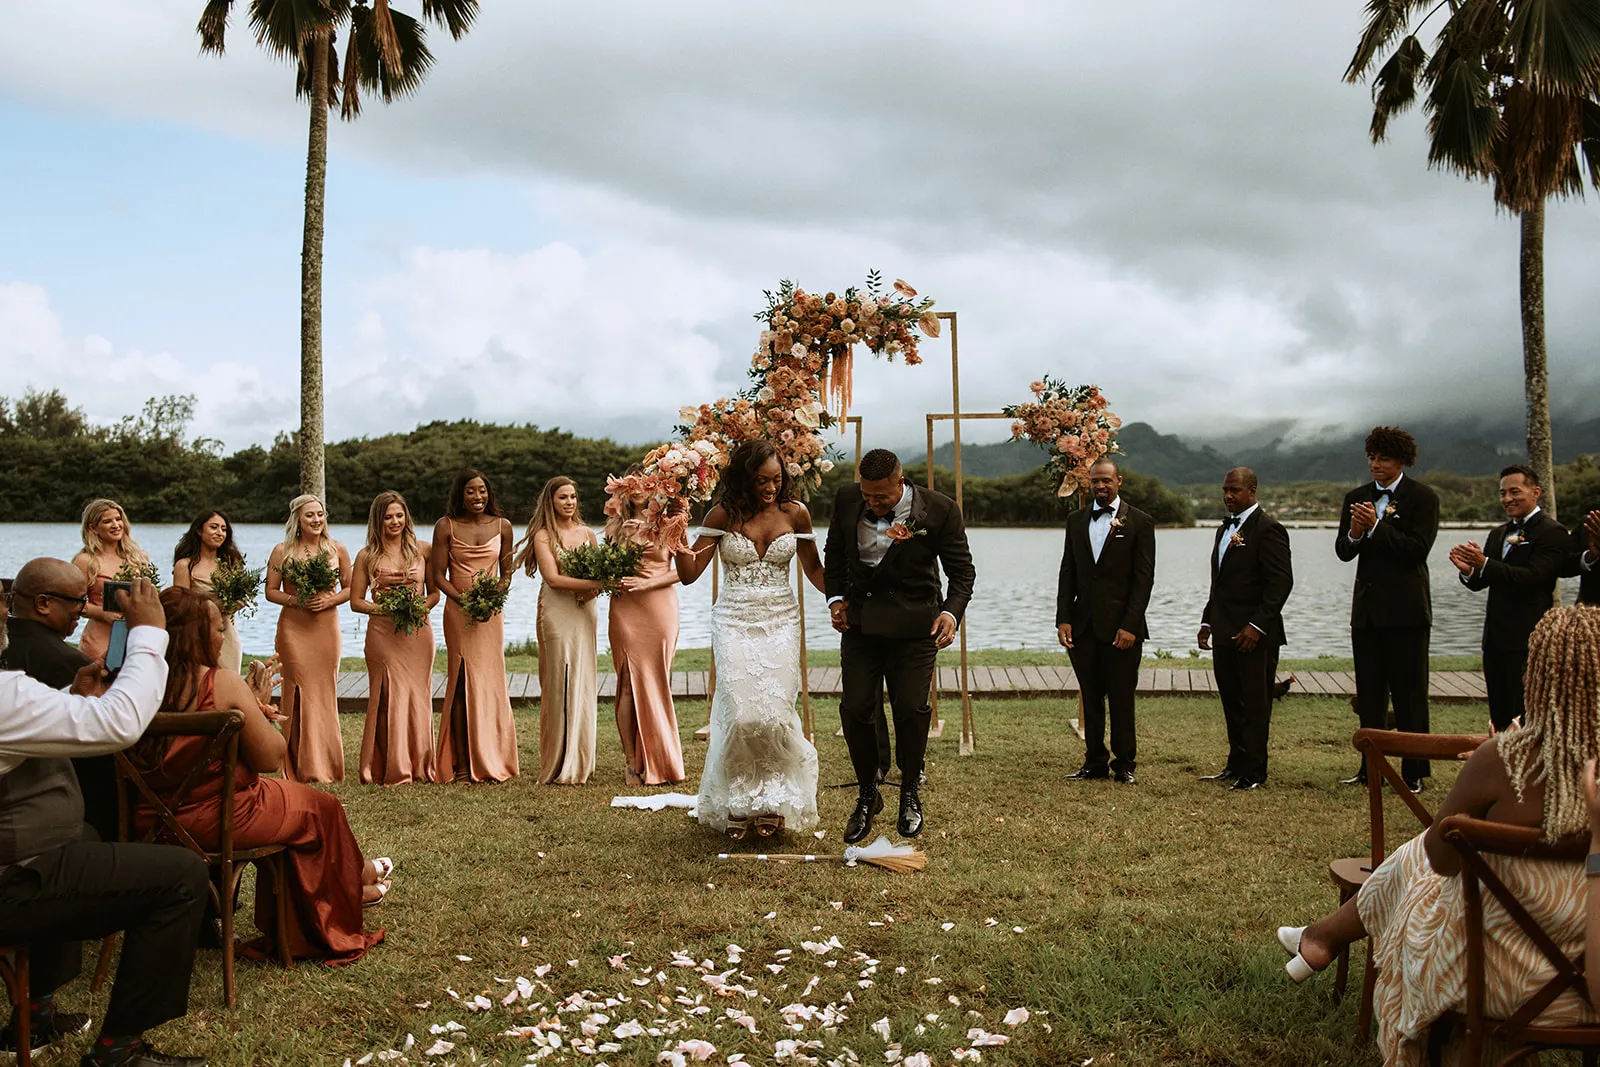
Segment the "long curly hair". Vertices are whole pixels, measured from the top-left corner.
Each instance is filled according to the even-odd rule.
[[[529,577],[538,576],[538,566],[534,550],[534,538],[540,531],[546,532],[553,552],[558,552],[562,549],[559,522],[554,503],[555,494],[563,487],[572,486],[576,493],[576,483],[571,477],[557,475],[548,480],[540,492],[522,540],[517,545],[513,568],[521,567]],[[574,515],[574,522],[583,525],[580,509]]]
[[[1554,608],[1544,615],[1530,637],[1525,682],[1525,709],[1522,727],[1499,734],[1495,741],[1519,801],[1534,783],[1544,784],[1542,826],[1545,839],[1552,841],[1588,830],[1588,816],[1582,781],[1585,762],[1600,755],[1600,608],[1578,605]]]
[[[174,550],[173,564],[186,560],[192,565],[201,558],[203,551],[201,532],[204,526],[214,517],[221,518],[226,525],[227,533],[224,542],[217,550],[216,555],[219,564],[242,565],[243,558],[234,541],[234,527],[232,522],[222,511],[213,509],[203,512],[194,519]]]
[[[169,670],[167,686],[158,711],[184,713],[194,711],[203,670],[219,667],[213,642],[215,601],[207,594],[174,586],[166,589],[160,594],[160,602],[164,610],[169,641],[165,657]],[[147,737],[136,743],[131,753],[134,763],[147,770],[156,767],[165,758],[171,737]]]
[[[728,515],[728,529],[735,530],[766,507],[756,494],[756,482],[760,468],[770,459],[777,459],[781,478],[775,503],[780,506],[793,500],[793,489],[791,477],[776,448],[771,442],[763,439],[750,439],[739,443],[733,450],[720,480],[720,492],[717,502]]]

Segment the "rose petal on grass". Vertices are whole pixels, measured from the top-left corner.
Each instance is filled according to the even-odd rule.
[[[443,1056],[453,1051],[455,1047],[454,1043],[441,1039],[437,1040],[431,1047],[424,1051],[424,1055],[431,1056]]]
[[[462,955],[458,954],[455,958],[459,961],[464,962],[472,962],[473,958],[466,955]]]
[[[645,1033],[645,1028],[636,1020],[628,1020],[618,1025],[612,1032],[614,1037],[620,1040],[638,1036]]]
[[[995,1047],[1002,1046],[1011,1040],[1010,1036],[989,1033],[980,1028],[975,1027],[968,1030],[966,1035],[973,1047]]]
[[[954,928],[955,924],[951,922],[946,922],[941,924],[941,930],[948,932]]]
[[[1026,1022],[1030,1019],[1031,1013],[1024,1007],[1018,1007],[1006,1013],[1003,1019],[1003,1023],[1008,1026],[1014,1027]]]
[[[903,1062],[906,1067],[933,1067],[930,1057],[924,1052],[917,1052],[905,1058]]]
[[[547,964],[543,964],[533,970],[535,977],[542,978],[548,974],[552,968],[552,965]]]

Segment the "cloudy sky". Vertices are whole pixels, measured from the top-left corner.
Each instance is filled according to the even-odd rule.
[[[980,411],[1019,401],[1042,372],[1102,385],[1123,417],[1197,435],[1282,417],[1312,428],[1445,414],[1516,419],[1521,404],[1516,220],[1495,213],[1486,187],[1426,169],[1420,119],[1398,123],[1385,146],[1367,143],[1368,90],[1341,83],[1365,4],[1160,0],[1130,6],[1000,0],[909,4],[484,0],[481,20],[461,43],[435,33],[436,68],[419,95],[331,130],[324,319],[330,438],[381,433],[444,417],[527,422],[645,442],[666,433],[680,404],[713,399],[741,386],[765,289],[787,276],[818,290],[859,282],[871,267],[904,278],[960,316],[963,408]],[[227,58],[201,57],[194,29],[201,0],[78,0],[9,10],[0,59],[0,395],[58,386],[96,418],[113,420],[157,393],[192,392],[201,400],[196,430],[241,447],[297,423],[299,275],[306,113],[292,95],[292,70],[259,52],[237,14]],[[1549,212],[1546,303],[1557,408],[1596,416],[1600,208],[1593,197]],[[920,441],[924,412],[950,408],[948,345],[930,341],[921,368],[857,361],[856,406],[872,443]],[[1000,424],[974,424],[967,439],[1003,436]]]

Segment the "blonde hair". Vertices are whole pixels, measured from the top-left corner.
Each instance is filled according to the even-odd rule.
[[[1519,802],[1529,787],[1542,782],[1544,790],[1542,825],[1545,840],[1555,841],[1587,830],[1589,823],[1582,781],[1584,764],[1600,755],[1600,722],[1600,607],[1555,607],[1544,615],[1531,635],[1525,681],[1525,709],[1522,727],[1497,735],[1497,746]]]
[[[365,546],[375,562],[382,557],[384,549],[384,526],[386,513],[390,505],[398,503],[404,511],[405,523],[401,536],[401,550],[403,563],[408,568],[421,557],[421,550],[415,534],[413,519],[406,501],[398,491],[388,490],[378,494],[370,505]]]
[[[545,532],[551,543],[552,551],[559,552],[562,547],[559,522],[554,503],[555,494],[562,488],[571,485],[576,493],[576,483],[571,477],[555,476],[548,480],[539,495],[523,538],[517,545],[513,568],[522,567],[530,577],[537,576],[538,568],[534,548],[535,537],[540,532]],[[581,513],[574,511],[574,522],[583,526]]]
[[[124,525],[123,538],[114,546],[118,556],[125,562],[148,563],[149,556],[133,539],[126,511],[118,502],[105,498],[97,498],[86,504],[82,512],[81,525],[82,550],[89,557],[91,568],[89,577],[91,582],[98,576],[100,556],[111,547],[98,534],[96,527],[107,511],[115,510],[121,515]]]
[[[283,544],[286,556],[292,554],[301,537],[300,512],[308,504],[314,502],[322,504],[322,500],[314,494],[301,494],[290,500],[288,517],[285,528],[285,538]],[[335,555],[334,544],[328,533],[325,504],[325,514],[324,527],[318,541],[318,550],[327,552],[332,559]]]

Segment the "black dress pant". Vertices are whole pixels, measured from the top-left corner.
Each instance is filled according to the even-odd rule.
[[[1223,639],[1214,647],[1214,674],[1223,709],[1230,751],[1224,770],[1245,779],[1260,782],[1266,779],[1268,743],[1273,690],[1280,648],[1263,640],[1250,652],[1242,652],[1229,639]]]
[[[1356,689],[1356,708],[1362,728],[1385,728],[1387,704],[1392,700],[1396,728],[1403,732],[1429,733],[1428,687],[1429,677],[1428,655],[1430,627],[1366,628],[1352,629],[1351,635]],[[1411,781],[1429,776],[1430,768],[1428,760],[1406,759],[1402,761],[1402,777]]]
[[[841,634],[841,669],[844,692],[840,705],[841,722],[857,779],[864,790],[875,781],[880,766],[887,766],[889,740],[878,724],[882,722],[882,692],[886,686],[894,721],[894,751],[903,786],[916,787],[922,773],[931,718],[930,693],[938,647],[932,637],[897,639],[859,633],[853,629]]]
[[[1068,652],[1080,686],[1086,749],[1085,766],[1097,771],[1134,771],[1136,766],[1135,695],[1143,641],[1136,641],[1129,649],[1119,650],[1110,643],[1096,640],[1085,626],[1086,637],[1079,637]],[[1110,715],[1110,751],[1106,745],[1107,705]]]
[[[1490,716],[1496,731],[1508,730],[1513,720],[1521,716],[1524,710],[1524,677],[1528,656],[1526,649],[1517,651],[1492,651],[1485,649],[1482,656],[1483,672],[1487,693]]]
[[[196,854],[180,846],[106,843],[85,840],[52,849],[24,865],[13,865],[0,874],[0,943],[27,944],[30,950],[31,992],[35,996],[53,992],[75,978],[81,967],[81,943],[121,931],[125,938],[101,1033],[111,1036],[133,1036],[186,1014],[190,980],[204,906],[209,897],[208,867]]]

